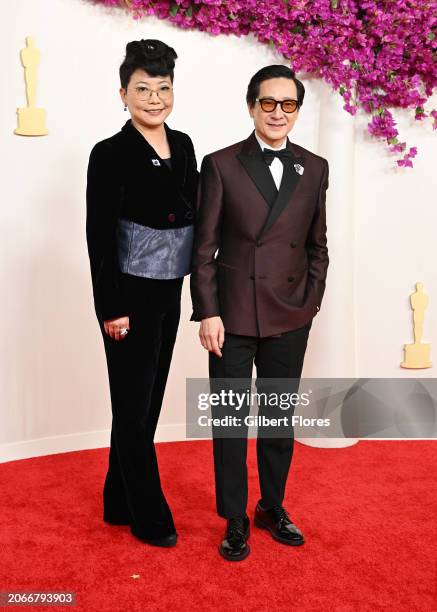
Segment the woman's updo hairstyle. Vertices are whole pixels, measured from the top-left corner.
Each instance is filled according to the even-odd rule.
[[[129,42],[126,46],[126,55],[124,60],[119,69],[121,87],[127,89],[132,74],[138,69],[142,69],[152,76],[169,76],[173,84],[175,60],[177,57],[175,50],[161,41],[152,39],[141,40]]]

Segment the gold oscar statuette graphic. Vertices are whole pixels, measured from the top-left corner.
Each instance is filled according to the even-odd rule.
[[[423,284],[420,282],[416,282],[416,291],[410,295],[410,302],[413,313],[414,344],[404,344],[404,360],[400,365],[404,368],[419,369],[433,367],[430,358],[430,344],[423,344],[421,341],[423,330],[424,312],[428,304],[428,297],[423,290]]]
[[[28,36],[26,39],[26,47],[20,51],[21,62],[24,68],[26,90],[27,108],[17,108],[18,126],[14,131],[15,134],[29,136],[40,136],[48,134],[45,124],[45,109],[36,107],[36,94],[37,70],[40,58],[40,54],[34,45],[32,37]]]

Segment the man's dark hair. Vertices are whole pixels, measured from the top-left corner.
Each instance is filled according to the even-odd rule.
[[[260,85],[263,81],[274,78],[287,78],[293,80],[296,86],[298,103],[299,108],[302,106],[305,93],[305,88],[301,81],[295,77],[295,73],[289,67],[282,65],[270,65],[261,69],[255,74],[252,77],[249,83],[247,91],[246,100],[249,106],[253,107],[259,95]]]
[[[126,55],[124,60],[119,69],[121,87],[126,89],[133,73],[138,69],[142,69],[152,76],[170,76],[171,82],[173,82],[175,61],[177,57],[175,50],[161,41],[152,39],[136,41],[129,42],[126,46]]]

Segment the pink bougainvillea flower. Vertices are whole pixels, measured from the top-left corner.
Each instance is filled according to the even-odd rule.
[[[322,78],[345,99],[344,110],[354,116],[359,110],[370,116],[368,131],[376,138],[385,140],[390,152],[404,152],[407,143],[398,143],[398,132],[391,110],[398,108],[412,109],[416,120],[433,119],[433,130],[437,129],[437,109],[426,110],[425,105],[437,85],[437,0],[263,0],[123,0],[98,0],[106,5],[125,7],[137,19],[150,15],[165,19],[184,29],[195,29],[215,35],[230,34],[237,36],[253,35],[259,42],[269,44],[288,61],[296,73],[305,72]],[[403,167],[412,167],[411,159],[418,153],[414,146],[396,165]]]

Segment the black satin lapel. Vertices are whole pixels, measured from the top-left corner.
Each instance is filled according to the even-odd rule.
[[[248,174],[255,184],[257,188],[269,207],[271,208],[277,197],[278,192],[269,167],[265,161],[261,154],[254,154],[248,155],[240,153],[236,156],[242,164]]]
[[[264,225],[259,235],[260,236],[264,233],[269,230],[289,203],[301,177],[296,171],[293,164],[299,163],[302,164],[303,158],[298,158],[294,158],[286,162],[279,191]]]

